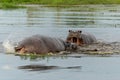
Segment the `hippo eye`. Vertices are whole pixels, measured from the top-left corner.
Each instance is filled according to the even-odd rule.
[[[22,49],[20,48],[16,47],[14,48],[16,52],[20,51]]]
[[[80,30],[77,32],[82,33],[82,31]]]

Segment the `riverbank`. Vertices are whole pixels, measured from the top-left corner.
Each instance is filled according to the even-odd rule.
[[[0,0],[0,8],[4,9],[9,8],[20,8],[24,6],[17,6],[19,5],[23,4],[21,5],[32,4],[47,5],[54,6],[69,5],[80,5],[95,4],[120,4],[120,1],[116,0]]]

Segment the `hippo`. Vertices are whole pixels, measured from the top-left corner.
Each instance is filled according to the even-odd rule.
[[[74,44],[67,43],[61,39],[57,38],[50,37],[46,36],[37,35],[33,35],[33,36],[26,38],[19,42],[17,46],[13,48],[16,50],[14,51],[22,54],[27,53],[29,53],[42,54],[53,52],[52,53],[63,51],[69,48],[67,47]],[[70,47],[69,49],[71,49]]]
[[[94,35],[91,35],[93,34],[83,32],[80,30],[77,31],[69,30],[68,37],[67,35],[66,42],[74,43],[79,46],[83,45],[84,44],[91,44],[97,42],[97,41]]]

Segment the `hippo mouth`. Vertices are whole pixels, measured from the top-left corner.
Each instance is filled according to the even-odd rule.
[[[73,43],[76,43],[77,42],[77,38],[75,37],[72,38]]]
[[[15,49],[15,52],[19,52],[22,48],[17,47],[13,48]]]
[[[24,47],[15,47],[14,50],[15,48],[15,52],[21,53],[25,53],[26,52]]]

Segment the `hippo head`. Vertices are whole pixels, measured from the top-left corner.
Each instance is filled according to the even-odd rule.
[[[76,31],[70,30],[69,29],[69,33],[68,36],[73,37],[79,37],[82,32],[81,30]]]
[[[22,54],[28,52],[24,49],[26,48],[22,46],[16,46],[18,47],[14,47],[16,53],[17,52]]]
[[[81,30],[75,31],[69,30],[69,35],[68,33],[67,40],[65,41],[69,42],[78,44],[76,43],[80,42],[82,43],[81,33],[83,32]]]

